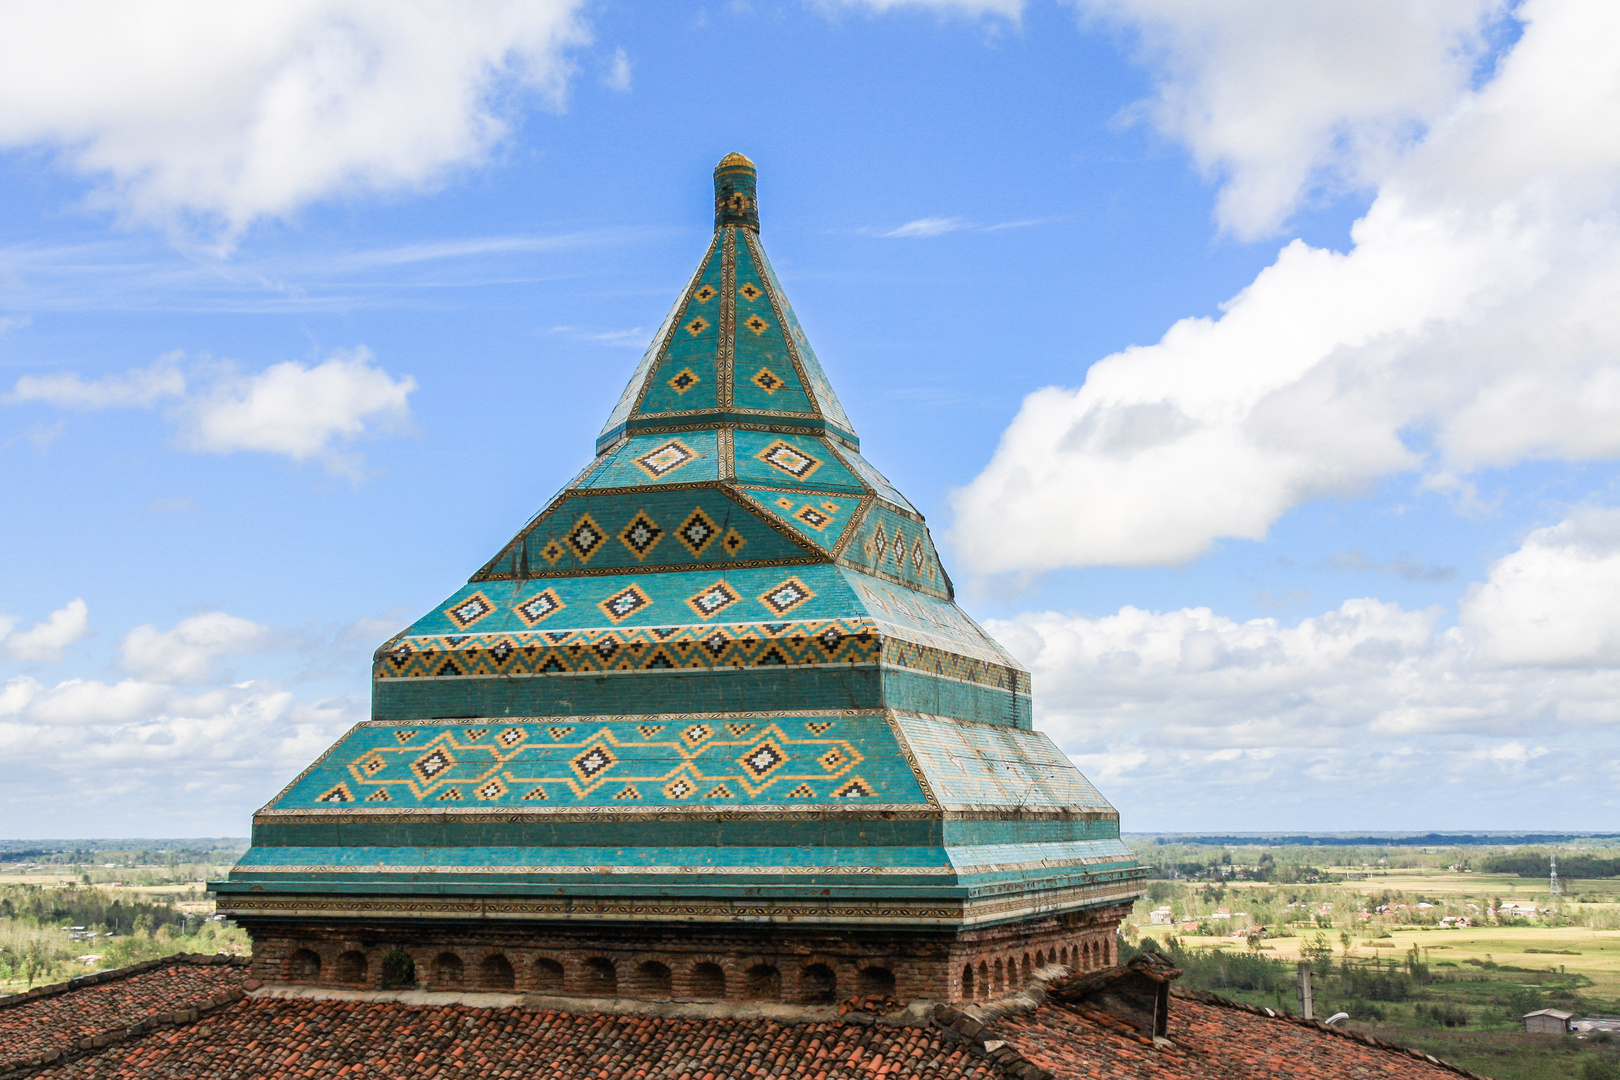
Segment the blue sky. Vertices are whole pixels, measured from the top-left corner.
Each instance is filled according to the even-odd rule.
[[[157,1],[88,22],[71,4],[0,17],[0,325],[0,745],[29,766],[0,789],[8,835],[230,833],[367,708],[367,661],[374,645],[454,590],[578,469],[644,345],[702,252],[711,227],[710,169],[732,149],[758,163],[764,243],[873,460],[927,513],[967,607],[1035,671],[1038,721],[1115,802],[1128,830],[1604,828],[1620,807],[1620,319],[1611,300],[1620,281],[1620,63],[1600,46],[1620,29],[1607,5],[1577,0],[1199,4],[1177,0],[842,0],[733,3],[491,3],[478,11],[326,0],[246,12]]]

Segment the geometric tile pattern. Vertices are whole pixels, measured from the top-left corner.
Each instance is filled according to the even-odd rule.
[[[509,675],[729,667],[764,667],[877,662],[881,654],[880,640],[871,623],[864,620],[820,620],[816,621],[700,626],[434,636],[402,638],[375,664],[375,679]],[[945,661],[919,654],[913,658],[940,667]],[[1004,675],[988,685],[1006,686]]]
[[[394,679],[732,667],[748,668],[818,664],[882,664],[1029,695],[1032,677],[1021,669],[879,633],[870,620],[846,619],[612,630],[603,629],[406,637],[398,640],[374,666],[374,679]]]
[[[871,799],[879,796],[879,787],[858,773],[866,758],[850,739],[807,731],[803,722],[780,720],[763,724],[729,725],[751,729],[739,737],[715,723],[667,731],[660,726],[650,734],[622,722],[581,726],[576,736],[559,741],[537,739],[539,727],[512,746],[471,740],[467,728],[447,728],[420,748],[391,747],[380,741],[343,766],[346,778],[314,801],[416,803],[450,801],[492,803],[536,801],[565,804],[593,796],[684,804],[725,785],[729,793],[715,798]],[[703,738],[693,741],[692,727],[700,727]]]

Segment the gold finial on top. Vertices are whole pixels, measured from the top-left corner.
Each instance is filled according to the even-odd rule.
[[[747,157],[740,153],[733,152],[726,155],[717,166],[717,170],[734,167],[745,167],[751,169],[755,168],[754,163]]]

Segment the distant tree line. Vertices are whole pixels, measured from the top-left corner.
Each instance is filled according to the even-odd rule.
[[[1482,871],[1497,873],[1509,873],[1525,877],[1540,877],[1549,875],[1550,865],[1548,853],[1514,852],[1486,857],[1481,864]],[[1591,855],[1570,854],[1559,856],[1559,873],[1561,877],[1584,879],[1620,877],[1620,858],[1607,858]]]

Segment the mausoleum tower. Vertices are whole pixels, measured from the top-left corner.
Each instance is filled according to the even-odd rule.
[[[715,237],[636,369],[584,469],[452,596],[379,648],[373,663],[373,711],[253,817],[253,846],[217,889],[220,909],[251,931],[258,979],[339,986],[510,989],[571,996],[828,1002],[887,991],[903,999],[958,1000],[1008,992],[1049,961],[1084,969],[1113,963],[1115,932],[1144,875],[1119,838],[1118,814],[1045,735],[1032,730],[1029,674],[959,608],[922,516],[860,453],[860,443],[760,245],[755,166],[733,153],[715,169]]]

